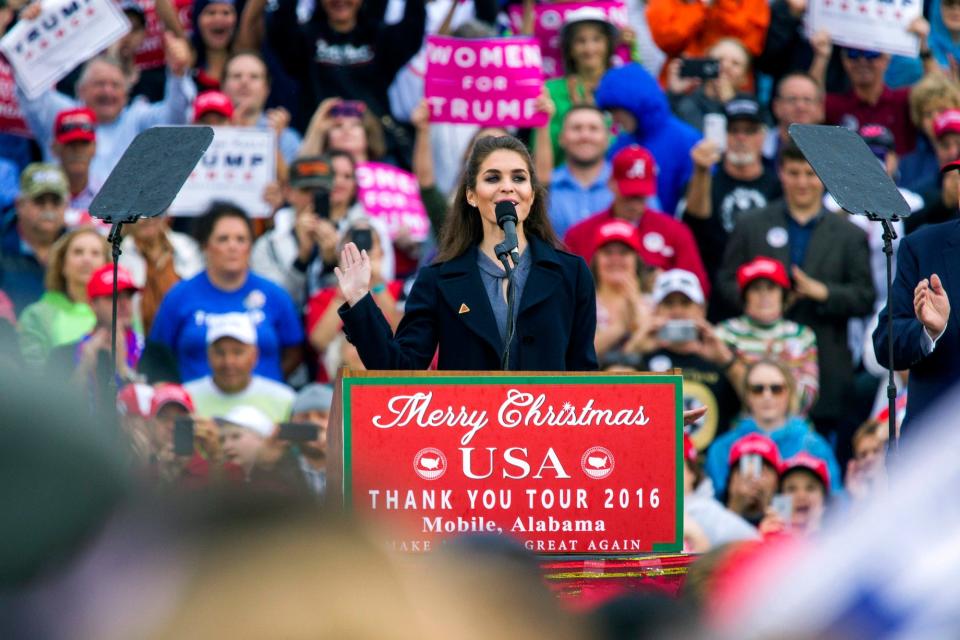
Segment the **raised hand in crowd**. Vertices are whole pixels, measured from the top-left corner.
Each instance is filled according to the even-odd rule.
[[[787,5],[791,14],[795,17],[799,18],[804,16],[808,5],[807,0],[787,0]]]
[[[936,339],[945,330],[950,313],[950,305],[948,297],[941,280],[937,274],[933,274],[930,278],[921,280],[915,289],[914,296],[914,307],[917,319],[921,322],[931,338]]]
[[[556,114],[556,106],[545,87],[535,102],[534,107],[538,113],[545,113],[547,117],[544,123],[539,129],[535,138],[533,151],[534,167],[542,181],[548,179],[554,167],[554,158],[552,142],[550,134],[551,122]]]
[[[702,80],[698,78],[685,78],[680,76],[680,69],[683,62],[682,58],[678,57],[667,63],[666,80],[666,86],[668,94],[681,95],[689,93],[701,86]]]
[[[267,126],[275,132],[278,138],[290,124],[291,120],[291,115],[288,110],[282,107],[276,107],[265,111]]]
[[[322,100],[311,118],[297,157],[312,156],[322,154],[324,150],[323,146],[327,133],[333,124],[333,119],[330,114],[333,109],[344,101],[338,97],[333,97]]]
[[[22,20],[35,20],[42,14],[42,7],[40,2],[33,2],[22,9],[17,17]]]
[[[809,43],[813,51],[813,58],[809,70],[809,74],[817,83],[823,89],[826,85],[826,77],[827,69],[833,50],[833,43],[829,32],[822,30],[810,37]]]
[[[193,65],[194,59],[194,54],[190,45],[186,39],[178,37],[170,32],[164,32],[163,37],[164,49],[167,66],[173,75],[180,77],[184,76]]]

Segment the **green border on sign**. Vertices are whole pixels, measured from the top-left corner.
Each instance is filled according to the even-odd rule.
[[[352,511],[352,456],[350,444],[352,440],[351,395],[353,386],[388,386],[417,384],[422,385],[469,385],[473,386],[495,384],[574,384],[578,385],[604,383],[632,385],[655,384],[670,384],[674,386],[676,431],[675,455],[676,475],[675,501],[676,537],[674,541],[653,543],[651,547],[653,553],[678,553],[682,550],[684,501],[683,484],[683,432],[682,375],[651,375],[635,376],[627,375],[605,376],[601,375],[487,376],[465,376],[457,375],[430,377],[395,376],[385,377],[344,377],[341,382],[342,386],[343,437],[342,441],[343,485],[344,510]],[[615,556],[624,554],[596,554],[607,556]]]

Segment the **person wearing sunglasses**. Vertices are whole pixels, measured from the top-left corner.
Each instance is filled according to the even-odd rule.
[[[896,154],[905,155],[915,148],[918,133],[910,117],[909,87],[892,89],[885,83],[885,74],[891,62],[890,54],[848,47],[841,49],[841,61],[851,89],[843,93],[828,93],[826,99],[826,124],[844,126],[855,131],[865,124],[882,124],[890,129],[896,141]],[[814,56],[810,69],[811,74],[824,88],[827,67],[833,48],[829,35],[822,31],[811,38]],[[938,71],[937,62],[932,59],[927,40],[931,25],[922,17],[917,17],[905,30],[918,36],[920,56],[923,62],[925,76]]]
[[[773,440],[783,457],[788,458],[804,450],[826,461],[833,491],[842,491],[840,470],[833,450],[826,440],[814,431],[810,423],[795,414],[796,383],[787,366],[779,360],[765,358],[749,364],[746,368],[742,390],[745,414],[730,431],[717,438],[708,450],[704,469],[716,488],[727,487],[731,450],[735,443],[745,436],[754,433],[764,434]]]

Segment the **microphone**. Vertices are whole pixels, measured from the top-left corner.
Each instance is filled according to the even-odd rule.
[[[515,266],[519,263],[518,242],[516,229],[516,225],[518,221],[516,210],[516,206],[510,201],[504,200],[496,204],[495,209],[496,220],[499,227],[505,231],[505,241],[497,246],[496,250],[498,257],[509,255]]]

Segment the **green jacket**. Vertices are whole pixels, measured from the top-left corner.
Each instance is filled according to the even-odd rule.
[[[95,314],[86,302],[74,303],[64,293],[47,291],[40,299],[23,310],[18,321],[19,344],[24,363],[29,367],[42,368],[53,348],[60,345],[77,341],[93,329],[96,323]]]

